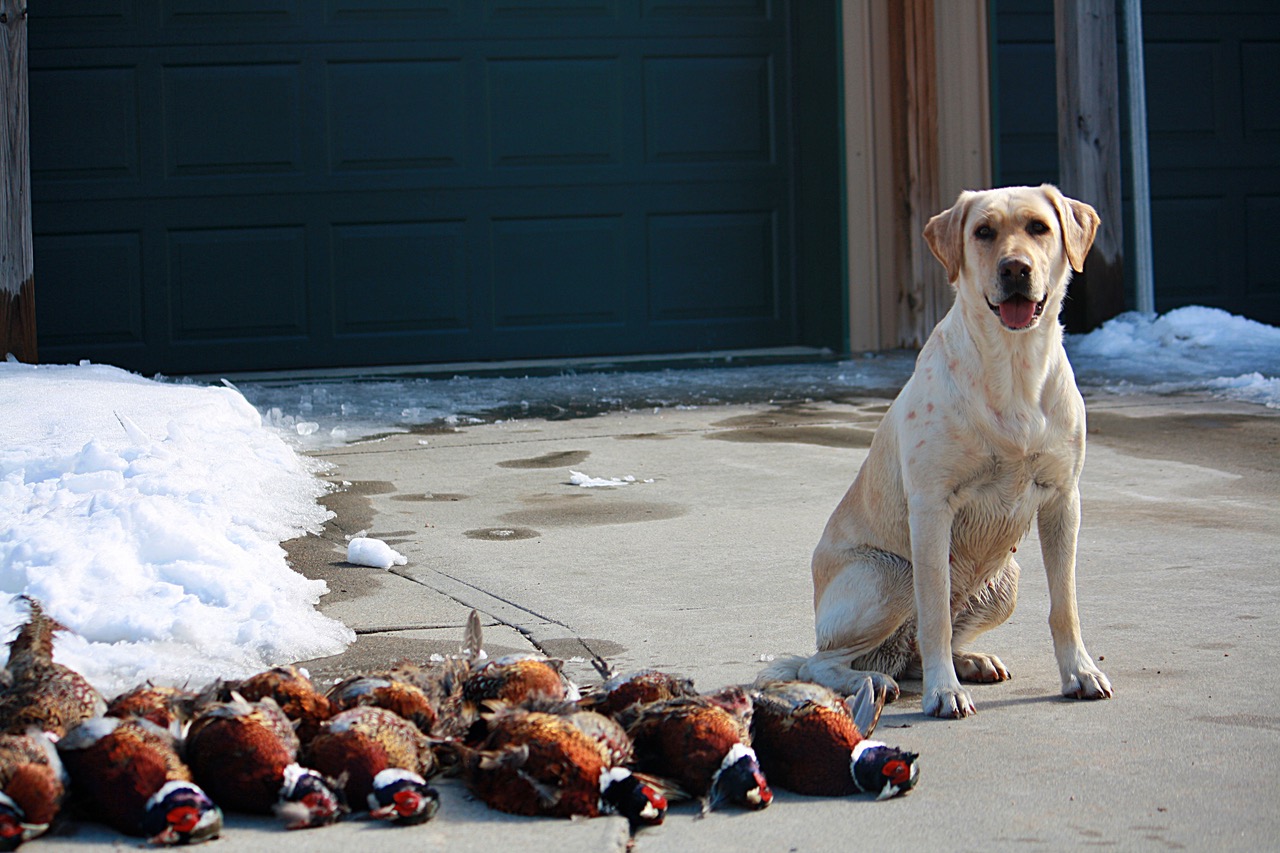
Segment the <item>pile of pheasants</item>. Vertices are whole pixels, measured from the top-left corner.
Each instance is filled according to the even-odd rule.
[[[698,694],[690,681],[652,670],[611,677],[599,661],[605,682],[583,695],[563,676],[560,662],[529,654],[489,660],[481,653],[480,621],[473,611],[460,653],[427,666],[404,661],[384,671],[350,676],[324,693],[300,669],[280,666],[239,682],[218,682],[199,692],[144,684],[107,702],[81,675],[52,660],[53,634],[63,628],[29,599],[30,617],[11,644],[0,702],[0,851],[45,832],[60,812],[79,814],[158,844],[194,843],[219,835],[223,810],[278,815],[288,829],[329,825],[356,810],[403,825],[427,821],[438,811],[439,796],[426,780],[439,772],[459,776],[474,795],[495,809],[517,814],[567,816],[625,815],[634,829],[663,822],[668,799],[697,798],[707,811],[725,802],[759,810],[773,800],[768,782],[805,794],[838,795],[865,792],[884,798],[909,790],[917,780],[916,756],[868,739],[885,700],[869,683],[848,701],[816,685],[792,682]]]

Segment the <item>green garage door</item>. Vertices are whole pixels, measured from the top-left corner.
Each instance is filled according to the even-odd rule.
[[[38,323],[43,361],[87,358],[144,371],[186,372],[643,353],[800,344],[840,346],[834,4],[744,0],[52,0],[31,7],[30,100]]]
[[[1270,324],[1280,324],[1280,283],[1272,259],[1280,224],[1280,103],[1274,89],[1280,77],[1280,14],[1275,0],[1147,0],[1142,3],[1150,152],[1155,293],[1158,312],[1190,304],[1211,305]],[[1056,179],[1057,163],[1052,0],[997,0],[999,177],[1002,183],[1034,183]]]

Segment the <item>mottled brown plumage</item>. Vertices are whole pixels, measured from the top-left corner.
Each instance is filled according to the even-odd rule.
[[[221,812],[193,781],[190,769],[181,761],[170,734],[142,718],[126,720],[105,716],[88,720],[67,733],[58,743],[58,751],[79,801],[93,817],[127,834],[144,836],[156,843],[186,843],[215,837],[221,829]]]
[[[463,683],[463,696],[466,701],[479,705],[489,700],[500,700],[516,705],[530,698],[561,700],[578,698],[577,689],[562,672],[563,662],[530,653],[521,653],[490,660],[473,670]]]
[[[255,702],[270,696],[291,720],[297,722],[297,735],[304,743],[319,732],[321,724],[336,712],[323,692],[316,687],[305,670],[295,666],[278,666],[254,675],[234,685],[234,690],[249,702]]]
[[[613,764],[614,753],[606,743],[584,731],[573,715],[564,715],[504,706],[488,717],[488,735],[480,750],[457,746],[461,752],[460,769],[465,783],[474,794],[495,809],[514,814],[568,817],[622,813],[635,826],[659,824],[665,815],[666,801],[660,794],[638,780],[626,769]]]
[[[290,722],[278,705],[270,698],[253,703],[234,695],[231,701],[212,704],[202,708],[192,723],[186,742],[187,759],[196,780],[221,806],[230,810],[269,815],[277,801],[285,767],[296,762],[300,742]]]
[[[186,755],[196,780],[222,807],[236,811],[261,814],[281,813],[291,829],[332,823],[342,812],[340,801],[320,778],[310,778],[297,764],[300,743],[290,720],[270,696],[251,703],[233,692],[231,701],[211,704],[201,709],[191,726],[186,742]]]
[[[579,703],[585,709],[612,716],[634,705],[642,705],[680,697],[698,695],[691,679],[679,677],[653,669],[645,669],[634,672],[610,677],[601,685],[583,696]]]
[[[437,762],[427,737],[413,724],[389,710],[373,706],[357,706],[337,714],[323,725],[320,732],[308,745],[305,755],[307,765],[332,778],[346,777],[345,791],[347,800],[354,807],[362,807],[374,789],[374,778],[384,769],[397,768],[411,771],[426,779],[437,771]]]
[[[714,696],[681,697],[632,708],[620,716],[634,745],[633,766],[638,770],[669,782],[672,790],[703,799],[705,809],[714,808],[722,802],[730,801],[751,809],[763,808],[771,802],[772,794],[750,746],[749,717],[731,713],[726,707],[739,710],[741,690],[728,690]]]
[[[22,842],[43,834],[57,815],[65,795],[61,764],[53,745],[43,733],[34,730],[28,735],[0,734],[0,850],[13,850]]]
[[[107,705],[106,715],[121,718],[140,717],[168,730],[178,737],[183,736],[191,719],[193,703],[196,697],[195,693],[186,689],[155,685],[147,683],[115,696]]]
[[[436,711],[426,693],[418,686],[392,672],[352,676],[338,683],[328,692],[327,697],[336,712],[363,705],[385,708],[413,723],[424,733],[430,733],[436,721]]]
[[[886,697],[886,688],[876,689],[868,677],[858,692],[847,700],[824,686],[802,682],[780,682],[767,685],[756,694],[752,731],[760,762],[770,781],[783,788],[807,795],[838,796],[867,792],[883,797],[894,796],[913,787],[917,777],[916,756],[867,739],[874,729]]]
[[[83,721],[104,713],[106,706],[101,694],[80,674],[53,660],[54,635],[66,627],[45,614],[38,600],[24,597],[30,612],[29,619],[20,629],[16,638],[9,643],[8,683],[0,694],[0,731],[22,734],[34,726],[58,738]]]

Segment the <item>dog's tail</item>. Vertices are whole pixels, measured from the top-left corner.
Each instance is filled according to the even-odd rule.
[[[753,685],[760,688],[772,683],[799,680],[799,673],[802,666],[809,660],[809,656],[799,655],[784,655],[776,658],[768,663],[761,671]]]

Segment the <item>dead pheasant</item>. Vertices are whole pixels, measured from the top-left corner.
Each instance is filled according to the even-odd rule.
[[[424,733],[430,733],[436,721],[436,711],[426,693],[418,686],[392,673],[350,676],[337,684],[327,693],[327,699],[336,712],[363,705],[385,708],[413,723]]]
[[[221,806],[234,811],[262,814],[277,813],[291,830],[334,823],[345,811],[342,801],[319,774],[299,766],[297,760],[300,743],[287,716],[270,696],[252,704],[234,692],[230,702],[211,704],[201,709],[191,726],[186,742],[186,754],[195,779]]]
[[[294,721],[299,739],[305,742],[319,732],[321,724],[335,713],[328,699],[314,684],[306,670],[295,666],[277,666],[237,682],[220,682],[205,691],[198,704],[203,704],[210,701],[229,702],[234,692],[250,703],[269,697],[273,699],[290,720]]]
[[[217,837],[222,827],[222,812],[192,779],[191,771],[182,761],[168,732],[143,719],[122,719],[104,716],[88,720],[67,733],[58,743],[58,750],[78,799],[92,816],[126,834],[143,836],[152,844],[189,844]]]
[[[29,609],[29,617],[14,640],[9,643],[8,683],[0,694],[0,731],[23,735],[33,725],[57,739],[83,721],[104,714],[107,705],[100,693],[80,674],[53,660],[54,635],[66,627],[46,615],[36,599],[22,596]]]
[[[605,679],[600,686],[584,694],[578,704],[583,708],[609,716],[613,716],[634,705],[643,705],[675,698],[698,695],[691,679],[678,677],[655,669],[645,669],[619,675],[613,673],[597,658],[596,667]]]
[[[671,796],[684,795],[701,799],[706,812],[726,801],[754,810],[767,808],[773,797],[752,747],[749,730],[751,704],[742,688],[729,688],[716,694],[678,698],[632,707],[619,715],[634,743],[634,768],[664,784]]]
[[[884,688],[877,690],[869,677],[848,700],[820,685],[801,682],[780,682],[768,685],[756,693],[753,725],[754,744],[767,777],[778,786],[803,794],[834,796],[872,792],[879,800],[899,795],[914,787],[918,778],[917,755],[867,739],[875,728],[886,697]]]
[[[143,718],[169,731],[177,738],[184,737],[192,716],[192,707],[197,695],[189,690],[146,683],[116,696],[107,705],[106,715],[124,719],[135,717]]]
[[[400,823],[422,822],[430,818],[438,806],[438,793],[425,782],[439,768],[427,737],[418,727],[387,709],[366,705],[359,705],[336,715],[323,725],[321,731],[308,745],[305,757],[307,765],[330,777],[346,779],[345,794],[348,802],[357,807],[367,804],[375,816],[386,817]]]
[[[458,767],[469,790],[493,808],[514,814],[568,817],[593,817],[605,814],[620,814],[627,818],[633,829],[662,823],[668,805],[664,796],[619,764],[620,749],[583,720],[587,715],[601,719],[601,730],[607,729],[608,719],[582,710],[574,714],[549,713],[504,705],[486,716],[488,735],[478,750],[456,742],[449,747],[459,752]]]
[[[0,851],[13,850],[25,841],[43,834],[59,811],[65,794],[62,764],[52,743],[42,732],[33,729],[28,735],[0,734]]]

